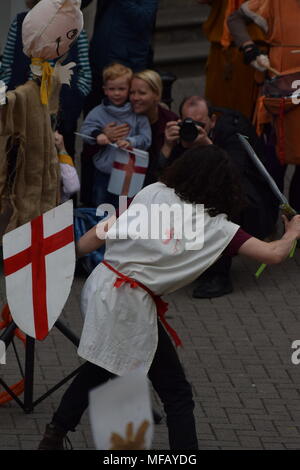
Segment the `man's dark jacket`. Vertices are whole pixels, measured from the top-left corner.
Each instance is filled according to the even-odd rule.
[[[94,31],[90,47],[90,59],[92,67],[98,71],[102,71],[103,67],[113,62],[121,63],[132,68],[135,72],[143,70],[149,66],[149,59],[151,55],[151,41],[158,5],[158,0],[98,0],[94,27]],[[82,0],[82,9],[90,4],[93,0]]]

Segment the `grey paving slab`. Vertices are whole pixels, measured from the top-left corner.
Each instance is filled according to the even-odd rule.
[[[199,441],[201,449],[296,449],[298,445],[300,434],[299,366],[291,364],[292,342],[300,337],[299,316],[300,299],[291,306],[286,304],[282,310],[264,295],[265,284],[278,282],[278,289],[285,298],[285,289],[289,287],[290,268],[296,272],[300,264],[300,255],[298,251],[295,259],[286,261],[282,267],[286,275],[279,282],[277,276],[281,271],[269,266],[267,276],[263,275],[258,282],[254,277],[256,263],[240,258],[234,260],[233,273],[235,291],[222,299],[207,301],[192,299],[192,285],[166,299],[173,305],[170,311],[170,320],[184,340],[184,348],[179,353],[193,387]],[[59,402],[65,386],[35,408],[34,413],[26,415],[14,402],[0,407],[0,449],[35,449],[45,426]],[[37,364],[35,394],[41,394],[80,363],[76,350],[55,328],[46,341],[37,344],[36,359]],[[79,335],[83,321],[79,309],[79,296],[84,280],[76,277],[70,298],[64,310],[63,319]],[[93,445],[88,419],[86,415],[82,423],[71,437],[74,447],[78,449],[91,449]],[[164,423],[155,427],[154,449],[167,449],[167,429]],[[10,353],[8,366],[1,366],[1,373],[13,381],[17,378],[17,367],[13,362],[14,358]],[[154,394],[154,403],[162,410],[158,398]],[[240,273],[245,273],[242,282]]]

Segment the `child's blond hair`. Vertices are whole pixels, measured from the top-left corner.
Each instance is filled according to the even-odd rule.
[[[133,71],[129,68],[121,64],[117,63],[114,63],[104,68],[103,73],[103,81],[104,85],[106,84],[108,80],[114,80],[121,77],[128,77],[128,82],[130,82],[132,78],[133,74]]]

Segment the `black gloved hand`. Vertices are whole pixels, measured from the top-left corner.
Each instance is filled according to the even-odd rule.
[[[243,52],[244,58],[244,63],[247,65],[251,64],[251,62],[256,60],[256,58],[262,54],[260,50],[257,45],[253,43],[254,44],[249,44],[243,47],[241,47],[241,51]]]

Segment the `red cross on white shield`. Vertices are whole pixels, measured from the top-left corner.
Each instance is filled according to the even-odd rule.
[[[67,299],[70,291],[73,279],[75,266],[75,253],[73,229],[73,205],[71,200],[34,219],[30,222],[6,234],[3,238],[4,271],[6,284],[7,299],[14,322],[26,334],[40,340],[45,338],[58,318]]]

